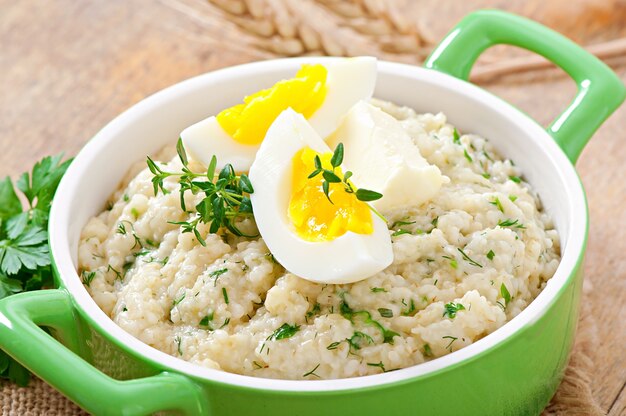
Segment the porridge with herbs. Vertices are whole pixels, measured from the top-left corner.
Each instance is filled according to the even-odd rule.
[[[214,159],[203,155],[196,139],[203,131],[212,138],[210,123],[183,134],[177,149],[174,141],[147,162],[139,161],[128,173],[104,211],[87,221],[79,245],[79,273],[92,298],[116,324],[146,344],[200,366],[257,377],[289,379],[328,379],[363,376],[412,366],[456,351],[485,337],[516,316],[539,294],[559,265],[559,237],[536,195],[512,161],[501,157],[486,139],[461,132],[448,123],[444,114],[416,114],[412,109],[369,98],[372,91],[362,91],[358,104],[344,109],[325,105],[338,83],[332,67],[304,66],[294,79],[303,81],[289,87],[290,93],[317,103],[316,110],[291,106],[258,133],[248,121],[252,113],[249,97],[241,106],[212,118],[221,126]],[[232,157],[235,147],[221,146],[229,139],[238,146],[256,147],[249,159]],[[269,107],[277,105],[281,84],[260,92]],[[317,114],[337,114],[329,131],[321,127]],[[324,85],[326,95],[317,98],[315,86]]]

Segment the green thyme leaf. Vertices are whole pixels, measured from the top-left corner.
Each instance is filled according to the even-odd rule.
[[[365,189],[359,188],[356,192],[356,196],[358,200],[366,202],[373,201],[380,199],[383,195],[380,193],[373,191]]]
[[[315,155],[314,160],[314,165],[316,169],[321,171],[322,169],[322,165],[321,160],[319,156],[320,155]]]
[[[331,204],[334,204],[331,199],[329,195],[329,182],[325,181],[322,184],[323,191],[328,200]]]
[[[182,138],[179,137],[178,142],[177,140],[176,150],[179,157],[179,158],[184,166],[188,166],[188,160],[186,152],[183,145]]]
[[[344,147],[343,143],[339,143],[336,147],[334,151],[330,161],[332,166],[335,167],[339,167],[341,164],[343,160],[344,154]]]
[[[243,174],[240,176],[240,180],[241,190],[246,193],[250,194],[254,193],[254,189],[247,175]]]
[[[324,170],[320,169],[316,169],[306,178],[311,179],[320,174]]]
[[[340,183],[341,179],[333,172],[329,170],[324,170],[322,174],[323,178],[329,183]]]
[[[214,179],[217,165],[217,159],[215,155],[213,155],[209,164],[206,175],[207,179],[212,183]]]
[[[494,260],[493,259],[495,256],[495,252],[494,254],[493,250],[491,250],[487,253],[486,257],[490,260]]]

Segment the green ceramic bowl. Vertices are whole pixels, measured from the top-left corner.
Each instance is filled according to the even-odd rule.
[[[426,363],[384,374],[341,380],[295,381],[260,379],[198,367],[147,346],[117,327],[96,305],[83,286],[75,269],[80,231],[88,218],[99,212],[131,164],[175,139],[184,127],[239,101],[242,96],[293,74],[305,59],[282,59],[228,68],[187,80],[147,98],[112,121],[85,146],[70,167],[57,192],[50,219],[50,241],[59,289],[25,293],[0,301],[0,346],[25,366],[88,411],[97,414],[142,415],[164,410],[190,415],[417,415],[531,415],[540,413],[557,388],[567,362],[577,322],[588,219],[584,191],[572,164],[594,131],[624,99],[624,86],[610,69],[569,40],[533,22],[502,12],[484,11],[467,16],[443,41],[422,68],[380,61],[376,97],[411,106],[421,112],[445,112],[451,122],[464,130],[489,138],[502,154],[514,159],[539,194],[562,239],[562,262],[544,290],[522,313],[501,328],[468,347]],[[466,81],[472,65],[485,49],[496,44],[512,44],[541,54],[565,70],[578,84],[578,94],[568,108],[546,130],[516,108]],[[53,338],[39,327],[50,327]]]

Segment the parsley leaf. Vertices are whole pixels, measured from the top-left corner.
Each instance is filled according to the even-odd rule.
[[[0,184],[0,201],[3,201],[0,205],[0,218],[5,219],[22,212],[22,205],[20,201],[15,192],[11,179],[7,176]]]
[[[6,239],[0,241],[0,272],[10,275],[17,274],[23,268],[29,270],[34,270],[38,267],[46,266],[50,265],[49,251],[47,243],[47,232],[39,226],[29,226],[14,239]]]
[[[0,299],[25,291],[35,290],[53,286],[52,269],[50,265],[47,226],[50,206],[57,187],[71,160],[61,162],[63,155],[45,157],[36,163],[30,172],[23,173],[14,185],[9,176],[0,181]],[[0,378],[8,379],[22,386],[28,385],[30,373],[22,366],[0,350]],[[27,203],[24,208],[18,192]]]
[[[20,281],[16,279],[10,278],[4,274],[0,274],[0,299],[22,291],[22,285]]]
[[[55,156],[49,156],[44,158],[35,164],[30,174],[27,172],[23,173],[16,182],[16,186],[26,197],[33,212],[32,215],[34,222],[40,224],[47,221],[48,214],[53,196],[63,175],[71,162],[71,159],[61,163],[64,154],[60,154]]]

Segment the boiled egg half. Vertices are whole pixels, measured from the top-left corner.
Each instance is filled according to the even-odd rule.
[[[255,191],[250,196],[258,229],[266,244],[275,257],[289,272],[313,282],[335,284],[351,283],[371,276],[389,266],[393,260],[391,240],[386,223],[372,212],[367,203],[358,200],[354,193],[347,192],[344,183],[329,183],[328,196],[324,191],[322,174],[311,177],[321,161],[322,168],[331,170],[332,151],[304,116],[289,107],[277,117],[268,130],[248,174]],[[335,174],[343,179],[344,173],[340,166],[334,169]]]
[[[236,170],[241,172],[249,169],[262,142],[271,124],[288,107],[305,116],[317,134],[325,138],[337,128],[343,115],[357,102],[372,97],[376,80],[376,59],[372,57],[356,57],[354,58],[338,58],[323,64],[311,64],[303,65],[293,78],[280,81],[269,88],[245,97],[243,103],[226,109],[185,129],[181,134],[181,139],[190,157],[207,166],[213,154],[217,157],[218,164],[231,163]]]

